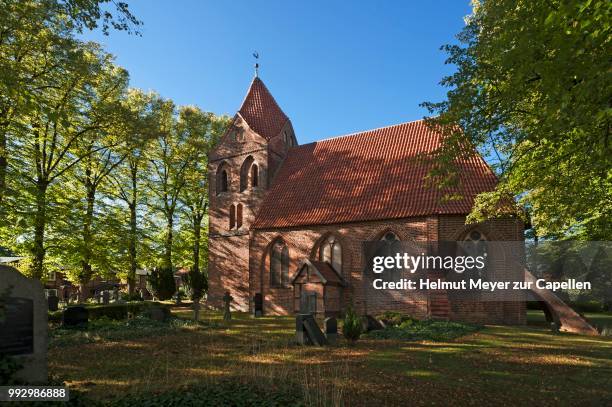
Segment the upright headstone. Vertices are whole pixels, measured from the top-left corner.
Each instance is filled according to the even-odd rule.
[[[311,314],[296,314],[296,342],[301,345],[307,345],[311,344],[307,334],[304,327],[304,320],[309,317],[311,317]]]
[[[23,368],[16,374],[18,379],[31,384],[42,384],[47,382],[47,302],[45,298],[43,287],[40,282],[26,277],[11,267],[0,265],[0,352],[15,358]]]
[[[78,305],[76,306],[70,306],[64,310],[62,317],[62,324],[65,326],[72,327],[81,325],[85,325],[88,323],[89,313],[87,309],[83,306]]]
[[[224,320],[227,321],[231,320],[231,313],[230,308],[231,302],[233,298],[230,294],[229,291],[226,291],[224,297],[223,296],[224,308]]]
[[[312,315],[310,315],[309,318],[305,318],[303,322],[304,328],[309,338],[312,343],[317,346],[322,346],[327,345],[327,341],[325,337],[319,327],[316,321]]]
[[[328,343],[325,336],[323,335],[312,314],[298,314],[296,317],[296,343],[303,345],[308,345],[313,344],[317,346],[323,346]]]
[[[56,295],[50,295],[47,299],[48,306],[48,310],[51,311],[58,311],[59,299]]]
[[[337,321],[335,317],[329,317],[324,320],[324,327],[325,335],[327,339],[330,344],[334,344],[337,342],[338,330],[337,325]]]
[[[254,316],[257,317],[261,317],[263,314],[263,297],[261,293],[256,293],[254,297]]]
[[[102,301],[104,305],[108,305],[110,301],[110,295],[108,290],[104,290],[102,293]]]

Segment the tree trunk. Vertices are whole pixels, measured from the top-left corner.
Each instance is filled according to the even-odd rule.
[[[93,271],[91,263],[92,253],[92,234],[91,230],[93,221],[93,215],[95,200],[96,186],[89,178],[90,174],[88,169],[87,173],[86,188],[87,192],[86,201],[86,210],[84,215],[83,230],[83,243],[81,265],[82,263],[81,280],[82,289],[90,281],[93,274]],[[84,290],[82,295],[83,299],[87,299],[89,295],[88,290]]]
[[[193,301],[194,319],[195,322],[199,321],[199,316],[201,305],[200,307],[200,302],[201,298],[194,298]]]
[[[6,189],[6,173],[8,164],[7,149],[7,141],[5,128],[0,131],[0,204],[2,204]]]
[[[194,234],[193,257],[193,269],[196,273],[200,273],[200,257],[201,235],[201,223],[202,217],[198,215],[194,215],[194,225],[193,223],[194,230]]]
[[[128,245],[129,263],[129,269],[127,278],[128,286],[128,291],[131,296],[134,293],[135,285],[137,264],[136,255],[137,224],[136,219],[136,209],[135,204],[133,201],[130,205],[130,228]]]
[[[172,268],[172,255],[173,233],[173,211],[169,211],[167,217],[167,227],[166,236],[165,249],[164,260],[165,266]]]
[[[41,279],[43,276],[45,252],[44,244],[46,220],[46,195],[48,184],[46,180],[44,181],[38,181],[36,188],[36,212],[34,222],[34,240],[32,250],[33,259],[31,267],[31,274],[34,279]]]
[[[136,210],[137,202],[137,165],[131,164],[131,191],[132,193],[131,202],[129,202],[130,216],[130,227],[128,243],[129,267],[127,279],[129,295],[133,295],[135,288],[137,264],[137,251],[136,247],[137,241],[137,214]]]

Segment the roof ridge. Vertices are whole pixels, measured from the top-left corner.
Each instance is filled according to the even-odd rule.
[[[360,131],[355,132],[347,134],[335,136],[319,140],[314,141],[311,143],[307,143],[309,144],[328,141],[341,138],[350,137],[361,135],[365,133],[377,131],[409,124],[419,122],[425,121],[425,117],[421,119],[418,119],[400,123],[390,125],[382,126],[377,128]]]

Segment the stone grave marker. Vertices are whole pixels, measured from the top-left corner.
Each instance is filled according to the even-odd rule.
[[[110,301],[110,295],[108,290],[106,290],[102,292],[102,302],[104,305],[108,305]]]
[[[0,265],[0,352],[15,358],[23,367],[16,374],[18,379],[30,384],[43,384],[47,382],[47,302],[45,298],[43,287],[39,281],[27,278],[12,267]]]
[[[83,306],[78,305],[76,306],[70,306],[64,310],[62,317],[62,323],[64,326],[71,327],[82,325],[86,325],[88,323],[89,313],[87,309]]]
[[[330,344],[337,344],[338,328],[337,321],[335,317],[329,317],[324,320],[324,329],[327,340]]]
[[[263,297],[261,293],[257,293],[254,297],[254,316],[257,317],[261,317],[263,314]]]
[[[227,321],[231,320],[231,314],[230,305],[233,298],[229,292],[230,291],[226,291],[224,297],[223,295],[224,309],[224,314],[223,318],[226,322]]]
[[[310,314],[296,314],[296,342],[301,345],[307,345],[311,344],[311,343],[307,334],[304,327],[304,319],[312,315]]]
[[[145,313],[147,317],[153,320],[157,321],[162,322],[168,319],[171,315],[170,310],[166,307],[157,305],[148,307]]]
[[[48,310],[51,311],[58,311],[59,299],[58,297],[54,295],[50,295],[47,299],[48,306]]]
[[[317,346],[323,346],[329,344],[319,327],[312,314],[298,314],[296,321],[296,338],[298,343],[303,344],[313,344]]]

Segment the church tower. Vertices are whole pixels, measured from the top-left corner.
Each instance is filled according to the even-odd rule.
[[[278,105],[260,78],[255,76],[240,108],[233,118],[232,123],[209,156],[208,178],[209,182],[209,303],[214,306],[221,306],[224,293],[228,290],[233,298],[232,307],[237,310],[249,311],[249,258],[250,226],[256,217],[264,197],[274,179],[274,175],[287,155],[290,148],[297,144],[291,122]]]

